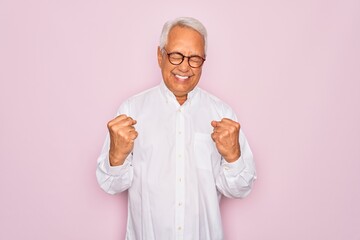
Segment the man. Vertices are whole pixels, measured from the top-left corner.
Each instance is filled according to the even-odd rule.
[[[117,117],[108,123],[109,133],[98,161],[97,178],[100,185],[106,192],[113,194],[128,190],[128,214],[127,239],[165,239],[223,239],[219,202],[222,195],[232,198],[242,198],[248,194],[256,177],[255,168],[251,151],[234,113],[227,105],[198,87],[204,61],[206,57],[207,34],[205,28],[198,20],[191,18],[179,18],[164,24],[157,55],[163,79],[160,85],[130,98],[121,105]]]

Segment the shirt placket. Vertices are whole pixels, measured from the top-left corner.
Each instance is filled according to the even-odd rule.
[[[184,169],[185,145],[185,137],[184,133],[185,127],[185,122],[183,110],[183,107],[179,107],[176,114],[176,193],[175,200],[176,198],[175,215],[176,239],[183,239],[184,233],[184,219],[185,211],[184,207],[185,193]]]

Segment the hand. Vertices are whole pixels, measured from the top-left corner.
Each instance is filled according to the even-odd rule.
[[[134,146],[134,140],[137,138],[138,134],[134,126],[136,124],[136,120],[133,120],[132,118],[125,115],[120,115],[112,120],[107,124],[110,136],[110,143],[109,158],[111,166],[115,166],[122,165],[127,157],[132,151]]]
[[[211,124],[214,128],[211,136],[216,145],[216,147],[221,155],[224,157],[227,162],[233,162],[237,160],[241,156],[241,152],[240,148],[239,139],[240,124],[232,120],[224,118],[220,121],[212,121]]]

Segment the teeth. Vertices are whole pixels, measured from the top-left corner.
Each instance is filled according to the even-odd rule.
[[[175,75],[176,77],[182,80],[188,79],[189,77],[190,76],[185,76]]]

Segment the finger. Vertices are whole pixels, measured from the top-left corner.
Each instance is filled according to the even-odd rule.
[[[126,131],[126,135],[130,135],[138,132],[136,130],[135,128],[131,128],[127,130]]]
[[[222,139],[227,139],[227,138],[231,139],[238,138],[238,133],[239,133],[237,129],[234,127],[230,127],[232,128],[222,129],[221,131],[217,132],[219,141],[222,141]]]
[[[128,115],[122,114],[120,115],[119,115],[112,120],[115,122],[117,122],[122,121],[130,117],[126,116]]]
[[[225,122],[223,123],[229,122],[227,123],[235,122],[231,119],[227,118],[222,118],[220,122]]]
[[[218,127],[225,127],[223,128],[231,127],[235,127],[236,129],[240,129],[240,124],[237,122],[227,118],[223,118],[218,124]]]
[[[229,122],[228,121],[224,121],[223,119],[220,121],[212,121],[216,123],[215,124],[211,126],[213,126],[215,128],[222,128],[227,126],[228,124],[229,126]]]
[[[223,127],[226,126],[231,125],[231,122],[226,119],[223,118],[222,120],[218,122],[217,126],[219,127]]]
[[[127,122],[132,125],[136,124],[137,121],[135,120],[131,117],[124,114],[122,114],[118,116],[111,121],[115,123],[120,122]]]
[[[128,118],[121,120],[125,123],[123,124],[130,126],[131,125],[135,125],[137,121],[131,118],[132,117],[126,117]]]
[[[132,119],[132,125],[134,125],[138,122],[136,120]]]
[[[134,131],[135,129],[134,124],[136,124],[136,121],[134,120],[124,119],[123,121],[115,123],[108,123],[108,128],[109,132],[118,133],[122,133],[120,132],[126,133],[124,132]]]
[[[107,125],[109,126],[107,127],[110,127],[114,125],[123,120],[128,118],[128,116],[124,114],[122,114],[109,121]]]
[[[132,125],[128,127],[127,128],[128,132],[135,131],[135,127]]]
[[[212,140],[215,142],[216,136],[215,138],[216,134],[214,131],[211,135]]]
[[[219,137],[219,133],[214,132],[211,134],[211,138],[212,138],[214,142],[217,142]]]
[[[125,136],[129,134],[131,132],[132,132],[136,131],[135,127],[133,125],[125,126],[124,126],[117,124],[110,128],[111,131],[119,135]]]
[[[128,118],[123,119],[116,123],[116,125],[118,125],[122,127],[132,126],[136,124],[138,122],[130,117],[126,117]]]
[[[219,122],[217,121],[212,121],[211,124],[214,128],[216,128]]]
[[[220,125],[218,126],[217,127],[213,129],[213,132],[217,133],[221,133],[226,132],[233,127],[229,126],[226,126],[222,125],[221,127]]]
[[[137,138],[138,134],[138,132],[136,131],[132,131],[134,132],[130,132],[129,135],[129,139],[134,140]]]

